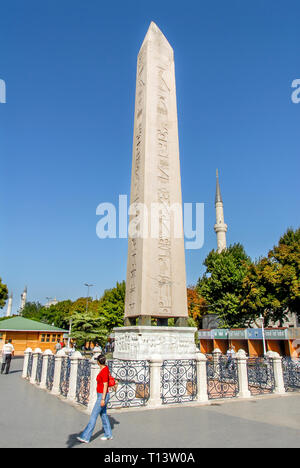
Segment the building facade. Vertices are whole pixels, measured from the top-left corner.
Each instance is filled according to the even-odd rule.
[[[237,353],[238,349],[243,349],[249,357],[254,357],[263,356],[264,352],[263,341],[263,334],[261,328],[250,328],[246,329],[217,329],[199,330],[198,335],[200,346],[200,351],[205,354],[211,354],[217,347],[224,355],[232,345]],[[300,328],[265,328],[265,337],[266,351],[278,352],[282,356],[290,356],[295,358],[300,356]]]
[[[0,351],[7,340],[11,339],[14,347],[16,356],[22,356],[25,350],[29,347],[33,349],[40,348],[43,352],[48,349],[55,353],[55,347],[57,340],[62,341],[65,335],[69,331],[63,329],[32,320],[27,319],[20,316],[16,316],[6,320],[0,321]]]

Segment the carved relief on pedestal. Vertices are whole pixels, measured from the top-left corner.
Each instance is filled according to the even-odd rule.
[[[143,333],[133,332],[120,333],[116,332],[115,341],[115,350],[119,358],[126,357],[126,353],[141,359],[148,359],[153,355],[182,356],[195,353],[196,349],[194,339],[194,329],[178,332],[175,330],[165,331],[161,332],[154,329],[153,331],[143,330]]]

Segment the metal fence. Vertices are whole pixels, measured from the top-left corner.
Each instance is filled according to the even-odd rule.
[[[300,391],[300,358],[294,358],[286,357],[282,358],[282,367],[276,356],[243,359],[238,363],[243,356],[233,358],[214,353],[214,355],[207,355],[207,363],[202,356],[198,363],[196,359],[166,360],[162,361],[161,367],[153,366],[151,374],[154,380],[150,383],[150,362],[146,360],[121,360],[115,359],[107,361],[110,372],[117,382],[116,391],[110,388],[110,395],[109,408],[121,408],[146,406],[150,397],[150,390],[153,390],[152,398],[156,405],[176,404],[187,403],[202,398],[205,402],[208,395],[209,400],[237,397],[240,391],[243,396],[247,387],[247,380],[251,395],[269,394],[275,392],[275,376],[278,391],[283,392],[282,384],[281,369],[286,391]],[[33,353],[28,353],[27,370],[23,369],[25,377],[40,385],[45,370],[46,388],[51,392],[55,375],[55,382],[59,383],[59,393],[66,397],[76,394],[76,402],[88,407],[91,389],[94,397],[96,382],[91,382],[91,371],[92,361],[78,357],[77,366],[74,365],[74,372],[77,368],[77,377],[72,378],[72,388],[70,388],[71,360],[69,356],[56,357],[49,354],[44,355],[35,353],[36,365],[36,376],[32,375],[33,365]],[[205,365],[207,374],[207,395],[203,386],[206,386],[206,379],[197,379],[197,371],[205,373]],[[93,374],[98,372],[97,366],[94,367]],[[247,362],[247,379],[246,377],[246,361]],[[238,370],[242,373],[239,377]],[[157,385],[156,390],[152,385]]]
[[[300,359],[298,358],[285,357],[282,359],[283,377],[284,381],[285,389],[288,392],[295,391],[299,391],[300,389]]]
[[[71,366],[71,361],[69,357],[66,357],[62,359],[61,369],[60,382],[60,392],[63,396],[67,397],[69,389],[70,374]]]
[[[90,387],[91,373],[91,362],[87,359],[79,360],[78,365],[77,381],[76,390],[76,398],[77,402],[85,406],[87,406],[89,402]]]
[[[164,360],[162,365],[161,374],[161,394],[162,404],[179,403],[189,402],[195,400],[197,396],[197,373],[196,360]]]
[[[36,372],[36,383],[39,385],[41,381],[42,372],[43,362],[43,356],[44,355],[40,354],[38,356]]]
[[[248,379],[249,389],[252,395],[271,393],[274,391],[275,387],[273,364],[269,358],[265,357],[259,357],[257,358],[249,358],[247,367],[248,373]]]
[[[149,362],[145,360],[134,360],[130,361],[113,359],[106,362],[108,366],[111,374],[115,379],[117,383],[116,391],[110,390],[110,400],[108,404],[108,408],[125,407],[134,407],[145,406],[150,396],[150,371]]]
[[[236,359],[229,358],[226,356],[214,357],[208,356],[207,365],[207,373],[208,395],[208,399],[215,399],[232,398],[236,397],[239,391],[239,386],[237,362]]]
[[[33,358],[33,353],[30,353],[28,357],[27,375],[27,378],[30,379],[31,377],[32,370]]]
[[[53,386],[54,375],[55,361],[55,356],[53,356],[49,355],[48,358],[47,374],[46,381],[46,386],[49,391],[51,391]]]

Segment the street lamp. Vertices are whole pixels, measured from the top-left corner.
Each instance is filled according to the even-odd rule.
[[[264,322],[264,318],[262,314],[261,314],[259,318],[261,323],[262,333],[263,342],[264,356],[266,356],[266,344],[265,335]]]
[[[87,313],[88,305],[89,291],[90,287],[94,286],[94,284],[92,284],[84,283],[85,287],[86,285],[88,289],[87,292],[87,298],[86,307],[86,311]]]

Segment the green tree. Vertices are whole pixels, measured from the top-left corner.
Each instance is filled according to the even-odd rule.
[[[64,300],[66,301],[61,301],[56,304],[54,304],[49,307],[44,306],[41,310],[41,320],[47,323],[55,326],[61,328],[68,329],[69,327],[70,317],[71,319],[73,311],[72,308],[73,304],[71,300]]]
[[[102,317],[95,317],[95,315],[88,312],[88,313],[75,312],[72,317],[72,329],[71,336],[76,342],[76,346],[80,347],[87,343],[92,343],[94,344],[99,343],[103,348],[108,340],[107,339],[109,333],[107,329],[104,325],[104,321]]]
[[[278,289],[280,299],[284,302],[291,312],[295,312],[300,318],[300,228],[296,229],[289,228],[285,234],[280,239],[278,245],[273,247],[273,249],[269,252],[268,257],[272,262],[280,266],[280,286]]]
[[[24,317],[25,318],[39,321],[43,321],[42,319],[43,315],[42,313],[43,305],[38,302],[27,302],[22,310],[20,315]]]
[[[125,293],[126,286],[124,280],[120,283],[116,283],[116,287],[105,291],[100,301],[99,312],[104,321],[105,326],[110,332],[113,328],[123,326],[124,322]]]
[[[300,229],[294,231],[290,228],[280,239],[278,245],[268,252],[268,256],[259,259],[255,264],[249,265],[247,274],[243,281],[244,291],[244,297],[241,301],[242,310],[249,312],[253,320],[260,315],[264,316],[266,326],[270,323],[279,321],[281,325],[286,318],[288,311],[294,312],[300,317]]]
[[[251,261],[241,244],[233,244],[220,253],[214,250],[210,252],[204,262],[207,270],[197,283],[197,288],[200,295],[206,302],[208,310],[219,315],[222,327],[235,327],[244,326],[247,321],[247,314],[241,310],[240,302],[243,295],[243,281],[247,272],[247,268]]]
[[[0,278],[0,309],[4,307],[7,299],[8,297],[8,290],[7,286],[3,283],[1,277]]]

